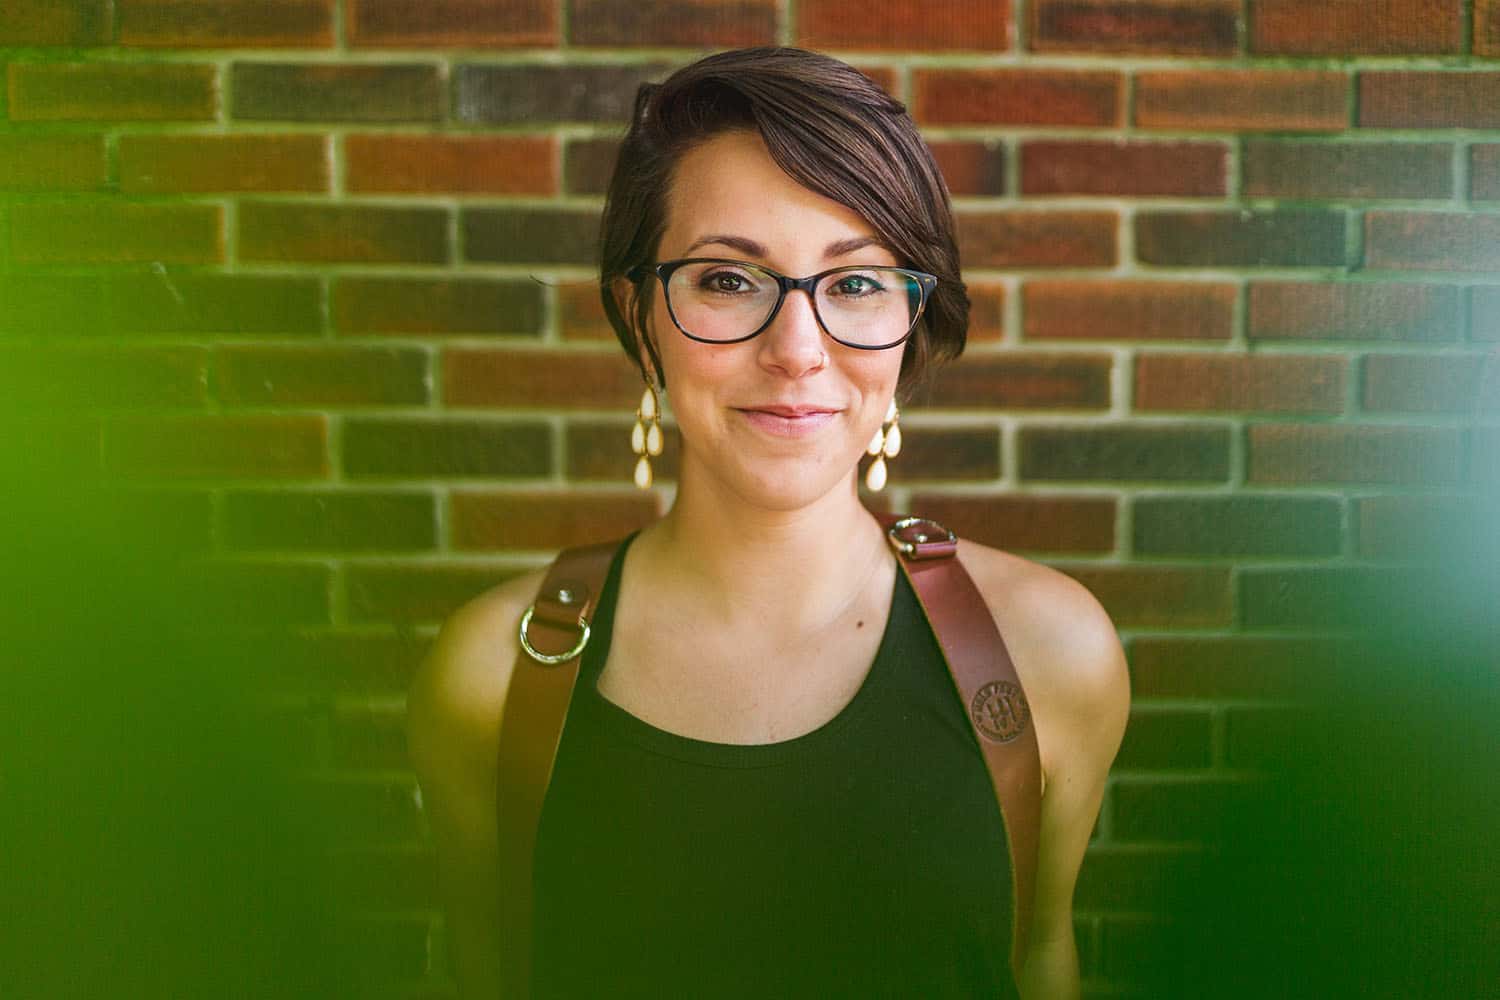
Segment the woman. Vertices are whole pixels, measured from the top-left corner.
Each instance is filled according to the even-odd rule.
[[[1002,552],[962,542],[957,552],[1006,642],[1030,705],[1042,763],[1041,826],[1031,933],[1019,968],[1011,968],[1005,832],[968,719],[879,524],[858,502],[856,467],[877,434],[888,442],[899,418],[894,405],[934,361],[960,352],[968,313],[945,188],[905,109],[848,65],[790,48],[716,54],[643,91],[614,175],[603,225],[601,285],[608,313],[647,387],[642,416],[651,425],[655,390],[668,391],[682,442],[678,491],[670,513],[619,548],[597,612],[537,832],[532,986],[535,996],[994,996],[1069,997],[1079,992],[1070,900],[1129,704],[1125,667],[1114,629],[1093,598],[1067,577]],[[495,758],[520,617],[536,595],[540,573],[506,582],[462,608],[445,626],[411,693],[410,739],[438,854],[456,977],[466,998],[501,994]]]

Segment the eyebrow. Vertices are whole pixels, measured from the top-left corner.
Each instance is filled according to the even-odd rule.
[[[689,245],[683,253],[688,254],[704,246],[714,244],[722,245],[754,257],[765,258],[768,254],[767,248],[754,240],[730,234],[710,234],[699,238]],[[874,236],[860,236],[835,241],[826,246],[824,252],[824,259],[830,259],[845,255],[869,246],[875,246],[890,249],[882,240]]]

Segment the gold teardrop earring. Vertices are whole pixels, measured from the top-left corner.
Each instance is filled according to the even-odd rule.
[[[897,456],[901,450],[902,438],[899,426],[899,410],[893,398],[884,417],[883,427],[875,432],[867,448],[867,454],[875,458],[866,471],[865,485],[873,492],[878,492],[884,488],[888,478],[886,460]]]
[[[660,404],[658,395],[653,385],[648,381],[643,392],[636,414],[636,420],[631,432],[631,444],[633,453],[638,456],[634,471],[634,482],[637,488],[644,490],[652,486],[653,474],[649,458],[661,456],[663,449],[663,439],[660,423]]]

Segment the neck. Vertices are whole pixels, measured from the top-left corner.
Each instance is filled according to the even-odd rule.
[[[799,622],[812,627],[835,616],[863,592],[875,571],[890,558],[879,525],[859,502],[852,475],[849,483],[798,509],[782,511],[754,507],[685,476],[671,512],[649,532],[649,543],[660,575],[692,590],[708,612],[729,620],[769,613],[781,622]]]

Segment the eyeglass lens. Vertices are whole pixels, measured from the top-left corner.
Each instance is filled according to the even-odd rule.
[[[776,307],[780,290],[776,278],[765,270],[745,263],[722,261],[703,261],[684,264],[672,273],[666,289],[671,310],[679,326],[693,337],[708,341],[732,341],[746,338],[761,328]],[[900,341],[908,334],[922,308],[922,288],[916,279],[893,268],[873,266],[842,269],[824,276],[815,287],[816,312],[827,330],[836,340],[858,347],[884,347]]]

